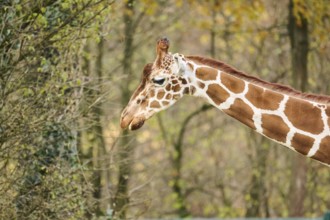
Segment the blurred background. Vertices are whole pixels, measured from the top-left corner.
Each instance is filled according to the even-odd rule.
[[[321,217],[330,207],[330,173],[329,168],[315,161],[303,157],[280,145],[267,140],[216,109],[206,107],[203,100],[187,96],[173,107],[147,121],[143,128],[135,132],[121,131],[119,124],[120,113],[138,84],[145,64],[154,61],[156,40],[162,36],[167,36],[171,41],[170,52],[191,55],[200,55],[221,60],[245,72],[271,82],[287,84],[301,91],[330,95],[330,2],[326,0],[88,0],[1,0],[0,8],[0,219],[127,219],[204,217],[220,218],[241,217]]]

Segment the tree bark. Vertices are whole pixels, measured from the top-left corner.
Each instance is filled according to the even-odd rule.
[[[182,124],[179,134],[179,135],[176,140],[173,144],[174,149],[172,157],[173,173],[173,182],[172,189],[173,191],[176,195],[176,213],[180,218],[184,218],[189,216],[190,214],[187,208],[186,199],[186,197],[184,193],[184,190],[181,183],[183,179],[181,178],[183,178],[181,174],[182,167],[183,147],[184,136],[188,125],[191,120],[196,116],[205,111],[209,110],[213,106],[207,105],[203,105],[198,109],[187,116]]]
[[[131,177],[132,163],[132,156],[134,152],[135,139],[133,134],[128,135],[128,131],[126,129],[122,134],[121,144],[119,154],[119,164],[118,185],[116,193],[114,199],[113,204],[113,208],[118,218],[122,219],[126,219],[126,214],[129,202],[128,188],[129,180],[130,175]],[[125,5],[124,13],[125,33],[125,41],[124,56],[122,61],[123,69],[124,74],[126,74],[128,79],[132,74],[132,68],[133,46],[133,42],[134,32],[135,28],[133,23],[134,19],[134,8],[135,0],[128,0]],[[128,83],[123,83],[121,89],[122,97],[121,99],[123,107],[129,102],[131,92]]]
[[[96,213],[101,216],[105,214],[106,210],[102,206],[102,202],[103,198],[102,191],[103,186],[102,183],[103,172],[105,171],[105,164],[103,163],[104,159],[103,158],[106,154],[106,149],[105,142],[103,134],[103,127],[101,122],[101,118],[103,114],[102,109],[102,105],[99,101],[92,109],[92,113],[94,117],[94,123],[95,123],[91,129],[92,129],[94,135],[92,136],[91,143],[93,143],[94,149],[94,172],[93,170],[94,176],[93,182],[94,184],[94,197],[97,201]],[[97,50],[97,58],[95,68],[96,73],[97,77],[97,85],[100,90],[95,90],[96,95],[95,98],[99,98],[102,94],[103,67],[102,58],[103,60],[103,53],[104,41],[102,37],[98,43]]]
[[[268,202],[266,182],[267,160],[268,153],[268,149],[269,141],[265,137],[257,135],[253,131],[249,131],[247,140],[248,140],[251,149],[255,149],[256,153],[255,157],[251,158],[252,162],[252,172],[248,195],[249,200],[247,202],[247,209],[244,217],[269,217]]]
[[[215,58],[216,54],[216,49],[215,45],[216,41],[216,30],[215,30],[217,26],[216,19],[217,12],[216,9],[217,8],[219,4],[218,0],[213,0],[211,7],[211,23],[212,21],[210,32],[210,54],[212,58]]]
[[[88,148],[88,153],[82,157],[92,161],[90,168],[92,171],[92,176],[91,180],[93,187],[93,200],[95,200],[94,211],[97,216],[103,216],[107,211],[102,207],[107,207],[102,205],[102,189],[103,185],[102,183],[103,173],[106,168],[102,158],[106,153],[106,148],[103,133],[103,127],[101,122],[101,118],[103,114],[101,102],[95,102],[102,94],[103,66],[102,60],[103,58],[103,54],[104,40],[101,38],[100,42],[98,43],[96,51],[90,51],[88,43],[85,47],[86,53],[97,53],[94,69],[88,59],[84,59],[84,64],[83,69],[85,76],[93,80],[89,85],[84,88],[84,94],[86,103],[84,104],[83,109],[90,109],[87,114],[87,118],[81,119],[81,126],[86,129],[80,132],[80,147],[82,152],[84,147]],[[87,213],[87,218],[93,217]]]
[[[288,28],[291,46],[292,77],[293,85],[296,88],[304,92],[307,88],[308,82],[308,70],[307,68],[309,43],[308,38],[308,24],[307,20],[303,15],[299,13],[298,16],[295,16],[294,11],[295,4],[293,0],[290,0],[289,7],[289,23]],[[295,217],[304,216],[304,201],[306,193],[307,169],[306,159],[301,156],[302,155],[295,154],[292,163],[292,174],[291,178],[289,202],[288,207],[290,216]]]

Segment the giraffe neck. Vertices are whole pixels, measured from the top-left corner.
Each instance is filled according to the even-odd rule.
[[[212,105],[256,131],[270,139],[283,145],[308,157],[311,157],[329,166],[330,162],[330,102],[323,101],[330,99],[329,97],[320,97],[321,102],[310,99],[304,99],[302,94],[292,90],[291,93],[283,90],[291,90],[285,87],[273,84],[273,86],[268,86],[260,80],[245,75],[227,66],[212,65],[212,62],[204,62],[200,60],[188,57],[187,66],[191,69],[193,74],[190,78],[191,84],[194,85],[193,92],[195,96],[200,96],[208,100]]]

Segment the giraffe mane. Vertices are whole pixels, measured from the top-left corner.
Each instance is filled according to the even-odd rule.
[[[231,66],[223,62],[208,58],[197,56],[186,56],[187,59],[196,62],[200,64],[207,65],[211,67],[215,68],[227,73],[255,84],[278,92],[284,93],[288,95],[293,96],[298,98],[307,99],[311,101],[318,102],[330,105],[330,96],[323,95],[319,95],[301,92],[290,87],[282,84],[268,82],[256,77],[247,74],[243,72],[238,70]]]

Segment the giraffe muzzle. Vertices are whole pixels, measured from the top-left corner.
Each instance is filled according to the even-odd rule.
[[[126,129],[128,128],[130,130],[136,130],[142,127],[146,119],[143,117],[132,117],[129,115],[127,115],[123,117],[122,116],[120,124],[122,129]]]
[[[135,118],[130,124],[129,126],[129,130],[136,130],[142,127],[144,123],[145,120],[141,118]]]

